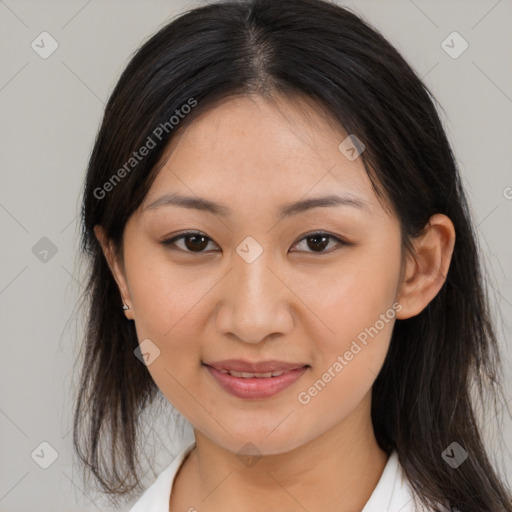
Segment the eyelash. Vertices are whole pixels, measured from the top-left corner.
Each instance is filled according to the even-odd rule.
[[[213,242],[214,241],[199,231],[188,231],[180,234],[170,239],[161,241],[162,245],[167,248],[191,254],[207,254],[207,251],[191,251],[187,249],[182,249],[175,246],[175,243],[179,240],[194,236],[201,236]],[[338,250],[343,246],[350,246],[352,244],[336,236],[324,231],[318,231],[309,233],[303,236],[297,243],[299,243],[309,238],[316,236],[326,237],[333,240],[338,243],[339,247],[326,251],[304,251],[308,253],[321,255],[329,254]],[[296,253],[301,251],[292,251]]]

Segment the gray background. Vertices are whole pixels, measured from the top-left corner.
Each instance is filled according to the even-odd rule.
[[[0,1],[1,51],[0,81],[1,159],[0,218],[2,240],[0,275],[0,325],[3,356],[0,360],[0,512],[38,511],[108,510],[93,492],[86,491],[74,464],[71,446],[71,412],[76,370],[73,366],[83,326],[74,308],[84,283],[77,259],[80,194],[86,164],[102,115],[105,102],[128,59],[139,44],[180,11],[204,2],[170,1],[120,1],[80,0],[53,2],[8,0]],[[456,154],[471,203],[490,275],[490,289],[496,313],[505,366],[507,406],[512,405],[512,379],[510,342],[512,297],[512,187],[512,58],[512,1],[502,0],[442,1],[398,0],[345,2],[384,33],[425,80],[445,110],[441,115]],[[512,432],[510,416],[486,418],[484,433],[497,458],[498,468],[512,481]],[[157,450],[157,471],[167,465],[180,447],[167,435],[171,429],[157,424],[153,432]],[[42,469],[30,455],[45,440],[58,452],[58,457],[48,469]],[[45,30],[58,42],[58,49],[44,60],[30,45]],[[450,56],[440,44],[456,30],[470,46],[457,59]],[[447,39],[452,53],[462,48],[462,41]],[[504,439],[494,437],[502,422]],[[164,409],[160,416],[170,418],[170,409]],[[147,473],[147,484],[153,480],[155,474]],[[45,52],[51,46],[45,38]]]

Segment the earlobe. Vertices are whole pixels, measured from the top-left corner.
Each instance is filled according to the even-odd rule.
[[[132,307],[125,276],[114,250],[111,242],[107,237],[102,226],[96,225],[94,228],[95,235],[99,242],[108,265],[118,286],[123,304],[128,306],[128,308],[123,308],[125,315],[128,319],[133,320]]]
[[[396,315],[396,319],[404,319],[412,317],[418,314],[434,299],[446,280],[455,244],[455,230],[453,224],[449,218],[442,214],[435,214],[429,220],[423,234],[411,241],[414,248],[414,254],[408,253],[403,278],[399,288],[398,301],[402,306],[402,310]]]

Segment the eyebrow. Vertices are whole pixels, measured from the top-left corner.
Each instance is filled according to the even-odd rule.
[[[341,196],[331,194],[326,196],[300,200],[296,202],[283,205],[278,213],[280,219],[302,213],[311,209],[321,207],[350,206],[361,209],[367,209],[367,203],[362,198],[347,195]],[[143,212],[156,209],[165,206],[174,206],[203,211],[223,217],[229,217],[231,214],[231,210],[225,206],[211,201],[205,198],[186,196],[176,193],[172,194],[166,194],[162,196],[143,208]]]

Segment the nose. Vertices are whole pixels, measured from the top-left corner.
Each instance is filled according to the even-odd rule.
[[[223,281],[221,291],[221,304],[216,316],[217,326],[222,334],[246,343],[257,344],[269,338],[287,334],[292,331],[294,323],[294,294],[286,284],[286,279],[275,263],[270,262],[267,256],[268,251],[264,251],[256,260],[249,263],[235,253],[233,259],[233,268]]]

